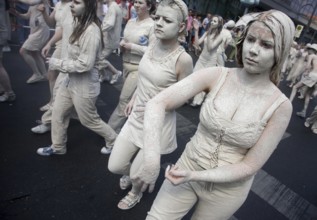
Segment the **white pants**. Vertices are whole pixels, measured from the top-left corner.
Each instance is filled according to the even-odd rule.
[[[108,145],[113,145],[117,135],[113,129],[101,119],[96,109],[95,104],[97,97],[91,98],[85,98],[78,96],[63,86],[61,86],[57,92],[53,108],[52,117],[52,128],[51,132],[52,138],[52,148],[56,150],[61,150],[66,148],[67,136],[67,129],[69,124],[70,116],[74,106],[81,124],[103,137]]]
[[[117,106],[111,115],[109,119],[108,123],[115,131],[119,133],[119,132],[123,126],[127,119],[127,118],[124,113],[124,111],[127,105],[131,99],[135,91],[137,86],[138,74],[138,65],[134,64],[124,63],[123,64],[124,84],[122,88],[121,93],[119,98],[119,102]]]
[[[174,186],[169,180],[165,180],[159,191],[147,216],[146,220],[175,220],[180,219],[187,214],[195,204],[195,210],[192,216],[191,220],[225,220],[230,218],[240,207],[244,202],[248,194],[254,178],[252,178],[245,181],[230,183],[221,183],[191,182]],[[182,169],[188,169],[193,166],[193,164],[184,153],[177,163],[177,165]]]
[[[143,150],[135,145],[130,141],[121,135],[119,134],[115,142],[113,149],[109,158],[108,167],[108,168],[112,173],[124,175],[134,176],[139,169],[143,161]],[[135,155],[135,157],[132,162],[132,158],[134,157]]]

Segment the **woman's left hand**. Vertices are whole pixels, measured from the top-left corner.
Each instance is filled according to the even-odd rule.
[[[125,42],[121,44],[121,47],[125,49],[126,50],[131,50],[132,48],[132,43]]]
[[[180,170],[178,166],[172,165],[171,166],[169,165],[166,170],[165,172],[165,176],[173,185],[177,185],[188,182],[191,180],[191,171],[185,170]]]
[[[147,190],[148,188],[149,193],[153,192],[157,178],[158,178],[160,170],[160,156],[154,157],[149,156],[142,164],[136,176],[131,176],[131,179],[133,179],[138,182],[139,185],[141,185],[141,191],[143,192]]]

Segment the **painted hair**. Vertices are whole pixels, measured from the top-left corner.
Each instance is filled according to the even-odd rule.
[[[217,27],[215,27],[212,31],[211,29],[210,34],[215,33],[215,37],[217,37],[219,35],[223,28],[223,19],[222,17],[218,15],[214,15],[213,17],[212,15],[212,19],[214,18],[218,18],[218,23]],[[210,21],[209,24],[210,26]]]
[[[188,9],[186,4],[181,0],[162,0],[161,2],[160,0],[159,6],[169,6],[180,11],[181,18],[181,22],[187,24],[188,14]],[[181,34],[182,35],[186,35],[187,32],[185,27],[184,30]]]
[[[70,37],[69,42],[72,44],[79,39],[84,32],[91,23],[96,23],[100,30],[102,46],[103,47],[103,37],[101,29],[101,23],[98,17],[97,16],[97,1],[95,0],[83,0],[83,1],[85,5],[85,9],[83,15],[79,17],[75,17],[74,19],[75,27]]]
[[[149,14],[151,14],[155,12],[156,10],[156,0],[145,0],[147,6],[150,6]]]
[[[250,26],[256,21],[262,22],[266,26],[271,30],[273,36],[274,42],[274,61],[275,61],[270,73],[270,79],[276,86],[279,83],[281,75],[281,69],[285,60],[289,53],[291,45],[293,44],[293,40],[295,31],[295,26],[291,19],[284,13],[277,10],[271,10],[262,12],[253,17],[255,18],[249,22],[237,43],[237,56],[236,54],[237,64],[243,68],[242,53],[243,47],[243,43],[248,32]]]

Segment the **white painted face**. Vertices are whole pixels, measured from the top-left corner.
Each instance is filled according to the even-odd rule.
[[[146,0],[135,0],[134,3],[134,7],[138,16],[146,14],[150,13],[149,12],[150,8],[151,7],[147,6],[147,4]]]
[[[155,25],[155,34],[158,39],[172,39],[176,38],[183,29],[184,27],[184,23],[180,23],[180,20],[178,14],[178,10],[168,6],[159,6],[154,17]]]
[[[70,6],[72,15],[75,17],[79,17],[83,15],[85,10],[85,5],[84,0],[72,0],[72,2]]]
[[[261,22],[255,21],[249,28],[248,32],[243,43],[242,60],[245,70],[250,73],[255,74],[270,73],[275,61],[274,60],[274,40],[273,35],[270,29]]]
[[[210,26],[213,28],[217,27],[219,23],[219,21],[218,17],[213,17],[211,21],[210,22]]]

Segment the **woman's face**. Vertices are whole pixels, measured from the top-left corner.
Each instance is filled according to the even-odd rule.
[[[219,23],[219,21],[218,17],[213,17],[211,21],[210,20],[210,24],[211,28],[215,28],[218,27]]]
[[[274,40],[273,35],[270,29],[261,22],[256,21],[250,26],[247,34],[243,43],[242,60],[244,67],[247,72],[255,74],[270,73],[273,66],[275,62],[274,59],[274,44],[275,44]]]
[[[168,6],[159,6],[157,9],[154,19],[155,21],[155,34],[158,39],[170,39],[177,38],[180,32],[181,32],[180,28],[185,28],[180,24],[180,19],[178,15],[179,14],[177,10]]]
[[[79,17],[83,15],[85,10],[85,5],[84,0],[72,0],[72,2],[70,6],[72,15],[75,17]]]
[[[149,13],[150,6],[148,6],[146,0],[135,0],[134,2],[134,6],[137,14],[138,16],[146,14],[150,14]]]

